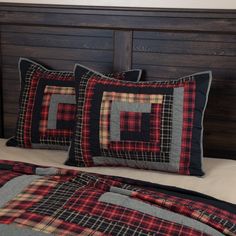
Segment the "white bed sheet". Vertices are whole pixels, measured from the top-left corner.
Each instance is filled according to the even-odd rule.
[[[172,174],[164,172],[137,169],[121,167],[96,167],[84,168],[70,167],[63,164],[67,158],[67,152],[63,151],[33,149],[26,149],[10,147],[6,147],[5,144],[6,140],[0,138],[0,160],[6,160],[19,161],[41,165],[47,166],[51,166],[70,169],[74,169],[108,175],[120,176],[135,179],[161,184],[178,187],[199,192],[216,198],[222,200],[236,204],[236,161],[223,159],[204,158],[204,166],[205,176],[201,177],[185,176],[176,174]]]

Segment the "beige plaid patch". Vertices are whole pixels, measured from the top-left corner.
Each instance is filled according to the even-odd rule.
[[[87,228],[85,229],[83,229],[85,230],[78,235],[81,236],[100,236],[105,235],[101,232],[95,231],[91,229]]]
[[[41,195],[36,195],[35,192],[38,188],[40,186],[44,186],[53,187],[57,185],[57,182],[41,178],[43,179],[38,179],[34,181],[29,185],[25,191],[17,195],[10,201],[3,207],[5,208],[0,209],[0,216],[4,216],[17,217],[24,213],[24,210],[14,209],[15,207],[19,206],[21,202],[27,202],[34,203],[39,201],[45,196]]]
[[[22,219],[18,218],[13,222],[20,226],[28,227],[33,230],[43,232],[48,234],[63,235],[69,235],[74,236],[79,235],[71,232],[71,231],[65,229],[61,230],[57,228],[64,222],[61,220],[59,220],[49,216],[44,216],[42,221],[39,223],[35,223],[37,222],[27,219]]]
[[[14,222],[17,226],[22,227],[26,227],[31,229],[32,230],[43,232],[48,234],[52,234],[56,235],[65,236],[69,235],[72,236],[92,236],[90,235],[96,236],[100,236],[104,235],[103,233],[87,228],[84,229],[80,234],[71,232],[71,230],[62,229],[58,229],[58,228],[63,222],[62,220],[54,219],[53,217],[45,216],[41,222],[39,223],[35,223],[35,222],[28,219],[24,220],[25,219],[16,219]]]
[[[111,102],[108,100],[102,100],[101,106],[100,117],[100,130],[99,135],[101,148],[106,148],[109,143],[109,117],[111,106]]]
[[[24,214],[24,210],[15,209],[7,208],[3,208],[5,209],[0,209],[0,216],[13,217],[17,217],[21,215],[23,212]]]
[[[108,92],[104,92],[103,95],[103,99],[105,100],[109,100],[114,101],[114,100],[122,102],[128,102],[133,103],[135,102],[153,104],[162,104],[163,100],[163,95],[159,94],[140,94],[126,93]]]
[[[1,210],[0,208],[0,216],[11,217],[16,218],[13,222],[20,225],[18,226],[28,226],[32,229],[33,227],[33,230],[42,231],[46,233],[51,233],[55,231],[59,231],[55,228],[61,224],[61,220],[59,223],[55,219],[52,223],[53,218],[52,218],[45,216],[43,222],[37,223],[33,222],[28,219],[21,219],[17,217],[19,217],[26,212],[23,210],[19,209],[21,202],[27,202],[31,204],[38,202],[45,196],[41,195],[36,195],[35,192],[38,188],[38,187],[43,186],[53,187],[57,185],[57,181],[52,181],[48,179],[42,178],[43,179],[38,179],[34,181],[29,185],[25,191],[19,194],[5,205]],[[64,235],[65,230],[64,229],[63,232],[57,234],[59,235]],[[75,236],[74,234],[70,234],[70,235]],[[70,233],[69,230],[68,233]]]
[[[46,112],[42,113],[41,111],[41,117],[39,125],[39,132],[44,133],[45,133],[47,129],[48,119],[48,110],[46,114]],[[49,94],[44,94],[43,98],[42,107],[47,107],[45,108],[49,109],[50,99],[51,101],[51,95]]]
[[[51,86],[47,85],[44,90],[44,93],[55,94],[60,94],[71,95],[75,95],[75,89],[72,87],[65,87]]]

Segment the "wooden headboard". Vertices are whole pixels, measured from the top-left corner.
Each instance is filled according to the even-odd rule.
[[[42,63],[54,69],[63,70],[72,70],[75,63],[81,63],[103,72],[107,72],[138,68],[144,69],[146,80],[167,79],[174,79],[189,74],[206,70],[213,70],[213,81],[204,122],[204,156],[232,158],[236,160],[236,11],[216,10],[186,10],[118,8],[84,7],[79,7],[43,5],[9,4],[0,3],[0,30],[1,36],[0,41],[1,97],[0,136],[9,137],[14,134],[16,119],[20,86],[17,68],[17,63],[20,56],[27,57]]]

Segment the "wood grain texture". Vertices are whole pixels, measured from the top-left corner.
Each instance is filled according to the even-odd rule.
[[[2,68],[1,64],[2,66],[2,60],[1,45],[1,34],[2,34],[0,30],[0,137],[1,139],[4,135],[4,130],[3,123],[4,125],[3,119],[4,115],[3,117],[3,92],[2,79],[3,81],[2,77],[3,73]]]
[[[3,115],[0,119],[0,123],[4,120],[4,129],[5,137],[13,136],[17,117],[18,99],[20,88],[17,67],[18,58],[22,56],[30,58],[57,70],[65,70],[72,71],[75,63],[80,63],[102,72],[107,72],[125,70],[133,68],[143,68],[146,80],[166,80],[175,79],[190,74],[211,69],[213,73],[213,80],[208,103],[204,120],[204,156],[221,157],[236,159],[236,41],[236,10],[228,10],[144,9],[98,7],[81,7],[23,4],[8,4],[0,3],[1,59],[1,80],[2,88],[1,93],[4,104]]]
[[[114,31],[114,63],[113,63],[115,71],[130,70],[132,65],[132,40],[133,42],[132,35],[132,31],[125,31],[118,30]]]

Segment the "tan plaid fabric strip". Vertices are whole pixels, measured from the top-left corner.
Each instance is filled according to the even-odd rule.
[[[72,87],[66,87],[52,86],[48,86],[48,84],[45,88],[44,93],[55,94],[71,95],[75,95],[75,89]]]
[[[154,94],[142,94],[124,93],[108,92],[104,92],[103,95],[103,100],[111,100],[111,101],[115,100],[123,102],[127,102],[134,103],[134,102],[145,103],[162,104],[163,99],[163,95],[159,94],[158,95]]]

